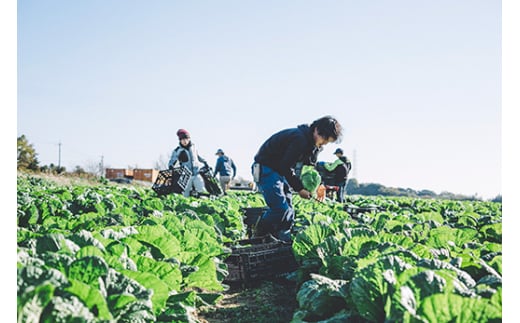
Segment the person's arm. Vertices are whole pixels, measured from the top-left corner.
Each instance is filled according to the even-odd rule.
[[[231,164],[233,171],[233,175],[232,179],[234,179],[236,176],[236,166],[234,162],[232,161],[234,160],[231,160]]]
[[[178,150],[176,147],[172,153],[170,159],[168,163],[168,168],[173,168],[173,166],[176,162],[178,159]]]
[[[199,155],[197,154],[198,161],[204,164],[205,165],[207,165],[207,161]]]
[[[327,162],[326,161],[323,165],[325,169],[326,170],[330,172],[334,170],[334,168],[333,163]]]
[[[217,160],[214,171],[214,176],[215,176],[219,173],[223,166],[223,163],[222,158],[219,157]]]
[[[291,167],[297,163],[299,157],[305,149],[305,144],[303,140],[299,137],[294,137],[292,141],[288,146],[281,159],[279,164],[281,169],[277,170],[281,173],[280,174],[286,178],[290,186],[297,192],[299,192],[304,189],[303,185],[301,181],[296,175]]]
[[[344,162],[339,159],[338,159],[331,163],[326,162],[324,165],[324,168],[329,171],[329,172],[334,170],[335,168],[343,163]]]

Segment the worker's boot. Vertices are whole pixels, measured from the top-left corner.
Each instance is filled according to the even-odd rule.
[[[266,227],[265,222],[266,221],[262,221],[262,216],[259,216],[256,223],[253,227],[252,233],[252,237],[255,238],[262,237],[268,234],[269,233],[269,229]]]
[[[292,241],[291,233],[290,230],[278,230],[275,234],[275,238],[285,243],[291,243]]]

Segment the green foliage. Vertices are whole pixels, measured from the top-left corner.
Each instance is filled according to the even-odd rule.
[[[24,170],[31,170],[35,171],[39,168],[38,166],[39,162],[37,158],[37,154],[32,144],[29,143],[25,135],[21,135],[21,136],[17,138],[17,169]]]
[[[318,187],[321,183],[321,177],[319,173],[314,167],[305,165],[302,170],[300,177],[303,185],[306,190],[312,193],[316,192],[316,191]]]
[[[501,247],[501,204],[487,202],[425,200],[399,197],[393,198],[371,197],[351,197],[350,201],[354,207],[378,206],[382,209],[347,217],[341,212],[327,213],[327,221],[317,221],[316,212],[322,205],[313,209],[305,203],[297,202],[297,214],[302,214],[309,224],[294,238],[293,248],[300,264],[297,277],[305,293],[315,272],[332,279],[345,280],[348,290],[342,309],[328,311],[325,316],[311,317],[302,303],[294,315],[293,322],[305,322],[318,319],[322,322],[334,321],[338,316],[347,320],[373,322],[432,322],[499,321],[501,317],[501,288],[502,284]],[[446,305],[451,301],[465,308],[458,308]],[[332,247],[339,244],[342,248]]]
[[[387,187],[381,184],[375,183],[360,183],[354,178],[348,180],[347,185],[347,193],[350,195],[375,196],[400,197],[421,198],[431,198],[449,200],[457,200],[470,201],[481,200],[476,196],[469,196],[460,194],[456,194],[448,192],[442,192],[438,194],[430,190],[422,189],[424,190],[416,190],[409,188],[405,188]],[[499,195],[491,200],[493,202],[502,202],[502,197]]]
[[[301,320],[310,321],[318,321],[329,317],[347,306],[345,300],[348,294],[348,285],[346,281],[340,280],[333,280],[323,276],[315,274],[311,274],[311,279],[307,281],[302,285],[297,294],[297,298],[301,312],[298,315]]]
[[[229,255],[224,243],[244,238],[245,229],[240,208],[266,206],[260,194],[239,192],[211,199],[186,198],[180,195],[157,197],[151,189],[99,183],[95,185],[66,187],[26,175],[18,178],[17,196],[18,290],[18,317],[25,321],[120,321],[195,322],[198,306],[217,302],[226,286],[222,282],[228,272],[224,260]],[[473,201],[454,201],[400,197],[349,197],[349,205],[373,210],[362,213],[347,213],[342,204],[331,202],[318,203],[295,196],[296,222],[294,229],[293,251],[300,265],[297,273],[299,310],[293,315],[293,322],[321,321],[325,322],[346,321],[497,321],[501,319],[502,261],[502,212],[500,203]]]
[[[35,315],[34,321],[56,320],[58,308],[79,302],[86,306],[77,306],[77,312],[67,313],[64,309],[63,316],[72,319],[80,314],[83,318],[116,321],[157,321],[157,317],[168,317],[162,313],[169,313],[172,306],[170,296],[186,289],[197,289],[215,293],[204,293],[207,300],[220,298],[218,292],[223,291],[226,268],[219,258],[226,255],[223,243],[229,238],[222,234],[239,235],[243,228],[239,204],[230,198],[222,197],[221,201],[193,201],[180,196],[173,198],[158,199],[150,189],[124,188],[110,185],[63,187],[34,177],[18,178],[18,197],[19,291],[18,296],[20,317]],[[195,313],[189,312],[190,321]]]
[[[423,318],[428,322],[436,321],[437,322],[502,322],[502,311],[501,300],[477,298],[468,298],[453,294],[441,294],[433,295],[425,299],[418,308],[417,315]]]

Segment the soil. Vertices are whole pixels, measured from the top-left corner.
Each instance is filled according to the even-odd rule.
[[[224,293],[224,298],[215,306],[199,308],[198,313],[198,320],[202,323],[221,323],[226,322],[241,323],[252,322],[287,323],[291,321],[294,312],[297,307],[296,294],[296,283],[282,278],[262,281],[246,287],[240,286],[232,287]]]

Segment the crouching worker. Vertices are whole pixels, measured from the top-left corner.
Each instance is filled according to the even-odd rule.
[[[299,161],[305,165],[314,165],[320,152],[325,144],[341,141],[342,127],[336,119],[330,116],[326,116],[312,122],[310,126],[306,124],[280,131],[274,134],[262,144],[254,158],[252,169],[254,179],[269,208],[259,219],[256,225],[254,236],[261,236],[269,234],[282,241],[291,241],[290,231],[294,223],[295,214],[292,202],[292,194],[291,189],[298,193],[300,197],[307,199],[311,198],[311,192],[305,189],[299,177],[295,175],[294,168]]]

